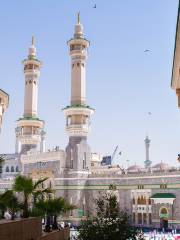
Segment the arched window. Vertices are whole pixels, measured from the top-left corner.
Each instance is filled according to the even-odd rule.
[[[167,214],[168,212],[167,208],[162,208],[160,212],[162,214]]]
[[[133,203],[134,205],[135,203],[135,199],[134,197],[132,201]]]
[[[14,172],[14,168],[15,167],[11,166],[11,172]]]
[[[140,224],[141,226],[142,222],[142,213],[138,213],[138,224]]]
[[[6,172],[9,172],[9,166],[6,166]]]
[[[16,168],[16,172],[19,172],[19,169],[17,165]]]
[[[143,213],[143,224],[147,224],[147,214],[145,213]]]

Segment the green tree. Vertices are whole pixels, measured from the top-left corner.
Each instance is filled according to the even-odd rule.
[[[42,189],[42,185],[47,179],[48,178],[44,178],[39,180],[35,182],[33,182],[32,178],[31,178],[24,176],[23,176],[20,175],[15,178],[14,186],[13,184],[13,190],[16,192],[22,193],[23,203],[22,202],[23,210],[23,217],[25,218],[29,217],[29,207],[30,201],[33,197],[34,203],[38,200],[37,199],[41,198],[46,194],[52,193],[52,191],[50,188]]]
[[[4,214],[6,210],[5,202],[3,201],[2,196],[4,194],[0,194],[0,219],[4,218]]]
[[[82,221],[81,225],[79,228],[79,233],[77,239],[80,240],[118,240],[116,239],[123,240],[134,240],[138,239],[139,240],[143,240],[144,238],[142,233],[136,228],[131,226],[130,223],[130,218],[129,214],[125,211],[120,211],[119,208],[116,196],[113,194],[106,194],[106,195],[96,200],[96,207],[97,215],[95,218],[86,220],[87,221]]]
[[[51,219],[53,218],[52,230],[53,229],[58,229],[57,217],[61,214],[71,210],[75,209],[75,206],[70,204],[63,199],[64,198],[58,197],[60,198],[49,199],[44,201],[42,200],[38,201],[35,206],[36,209],[39,210],[39,213],[42,213],[45,218],[46,215],[46,220],[45,231],[49,232],[50,231],[50,227]]]
[[[7,210],[8,210],[8,211],[11,215],[11,220],[14,220],[15,216],[15,213],[19,211],[22,207],[22,204],[19,203],[18,198],[17,198],[12,190],[7,190],[7,191],[2,194],[1,193],[0,200],[0,207],[2,207],[3,212]]]

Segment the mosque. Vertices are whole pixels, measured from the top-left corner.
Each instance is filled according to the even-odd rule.
[[[121,166],[105,165],[101,164],[101,155],[92,153],[88,141],[87,137],[90,130],[90,120],[95,111],[86,101],[86,70],[87,52],[90,42],[84,36],[83,27],[80,21],[80,15],[78,14],[73,36],[68,42],[69,53],[71,60],[71,96],[69,105],[65,106],[63,110],[66,120],[66,131],[69,137],[69,141],[65,150],[57,147],[52,151],[46,151],[45,146],[45,124],[38,114],[38,88],[42,63],[37,57],[34,37],[33,39],[27,57],[23,62],[24,70],[24,83],[25,87],[24,100],[24,114],[17,121],[17,125],[15,131],[16,140],[15,153],[11,154],[0,154],[5,160],[3,164],[0,181],[0,190],[3,191],[12,187],[13,179],[17,174],[27,175],[35,179],[42,177],[49,177],[45,185],[54,188],[57,196],[62,196],[78,207],[66,217],[73,222],[93,215],[95,210],[94,204],[94,200],[102,194],[113,191],[116,195],[121,209],[125,209],[132,215],[132,224],[138,226],[151,227],[180,228],[180,170],[162,162],[153,166],[149,156],[150,138],[145,137],[146,157],[144,167],[135,164],[123,170]],[[180,28],[179,9],[178,14],[176,35],[172,74],[172,88],[175,90],[178,97],[178,105],[180,108]],[[0,89],[0,125],[1,127],[3,114],[8,107],[9,95]]]

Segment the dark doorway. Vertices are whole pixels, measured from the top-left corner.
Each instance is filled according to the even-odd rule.
[[[167,230],[168,228],[168,219],[162,218],[161,217],[160,224],[161,229]]]

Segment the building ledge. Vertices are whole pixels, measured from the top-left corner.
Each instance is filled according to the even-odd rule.
[[[28,117],[23,117],[18,119],[17,121],[26,120],[32,120],[44,122],[44,121],[40,119],[37,117],[30,117],[26,116]]]
[[[94,109],[87,105],[75,104],[73,105],[67,106],[61,110],[65,110],[71,108],[86,108],[90,109],[94,111],[96,109]]]

